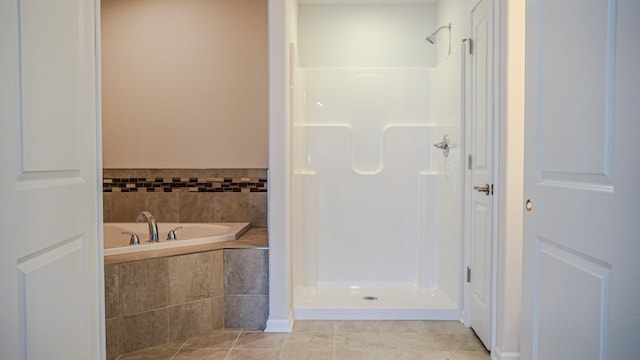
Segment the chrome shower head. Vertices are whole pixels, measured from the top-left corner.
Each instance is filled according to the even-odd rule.
[[[440,26],[437,30],[430,35],[425,38],[425,40],[432,44],[435,44],[436,38],[437,35],[440,30],[445,29],[451,30],[451,23],[448,23],[450,24],[444,26]]]

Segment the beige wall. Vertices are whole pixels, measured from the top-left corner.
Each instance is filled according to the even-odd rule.
[[[102,66],[103,168],[268,168],[268,87],[267,0],[102,0]]]

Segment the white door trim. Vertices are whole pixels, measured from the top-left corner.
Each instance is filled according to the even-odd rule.
[[[494,186],[493,199],[494,197],[493,212],[492,250],[491,293],[492,297],[491,304],[491,344],[489,349],[492,353],[496,344],[496,330],[497,299],[498,293],[497,289],[498,271],[498,232],[500,220],[500,206],[504,190],[500,180],[503,169],[500,162],[501,148],[502,140],[500,136],[504,127],[503,119],[500,117],[501,101],[501,91],[502,87],[501,78],[501,62],[502,48],[500,43],[502,27],[501,23],[500,0],[492,0],[493,20],[493,96],[493,134],[494,144],[493,148]]]
[[[525,0],[499,1],[499,18],[496,14],[496,21],[502,32],[501,40],[495,44],[501,48],[498,70],[500,80],[497,85],[501,101],[497,108],[500,121],[498,125],[500,133],[498,137],[500,146],[498,166],[502,169],[497,180],[500,185],[499,198],[497,203],[498,213],[496,259],[497,268],[495,308],[494,318],[495,324],[495,340],[492,355],[493,359],[508,360],[515,360],[520,358],[520,330],[522,266],[523,220],[522,212],[524,144],[524,14]]]
[[[93,0],[94,4],[95,34],[95,41],[96,51],[95,58],[96,76],[95,80],[96,128],[96,150],[97,192],[96,196],[97,200],[98,246],[98,260],[100,272],[99,281],[100,298],[99,309],[100,316],[99,320],[100,328],[99,332],[100,340],[100,348],[101,360],[107,358],[106,339],[106,315],[105,294],[104,271],[104,230],[103,226],[104,222],[103,172],[102,131],[102,87],[101,22],[101,8],[102,0]]]

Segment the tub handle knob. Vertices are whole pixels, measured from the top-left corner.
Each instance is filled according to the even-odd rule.
[[[140,240],[138,235],[136,233],[130,232],[122,232],[120,233],[130,235],[130,245],[136,245],[140,244]]]
[[[169,231],[167,236],[167,240],[177,240],[176,233],[177,230],[183,229],[182,225]]]

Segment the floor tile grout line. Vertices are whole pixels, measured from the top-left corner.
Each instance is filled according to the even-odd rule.
[[[380,334],[382,341],[382,343],[384,351],[385,357],[389,358],[389,350],[387,344],[387,342],[385,338],[384,333],[381,332]]]
[[[173,360],[178,353],[182,350],[188,341],[191,337],[187,337],[182,344],[174,353],[170,358],[170,360]]]
[[[288,341],[289,336],[293,331],[290,332],[290,333],[285,336],[285,340],[284,340],[280,350],[280,355],[279,353],[278,359],[283,359],[284,350],[286,345],[287,339]]]
[[[332,340],[333,338],[332,356],[333,360],[336,360],[337,356],[337,352],[336,337],[336,321],[332,321]]]
[[[234,353],[235,347],[243,333],[244,333],[245,329],[240,329],[240,331],[237,336],[230,348],[225,358],[225,360],[229,359],[230,360],[233,353]]]
[[[379,334],[382,340],[382,344],[384,349],[384,353],[386,358],[389,358],[389,354],[385,338],[384,333],[382,329],[382,325],[380,321],[381,320],[377,320],[378,330],[379,330]]]

